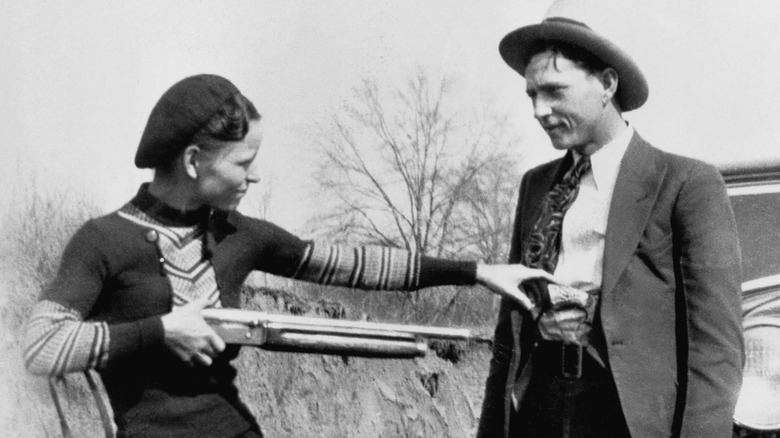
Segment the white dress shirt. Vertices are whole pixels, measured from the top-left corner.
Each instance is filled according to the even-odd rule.
[[[590,156],[592,170],[581,179],[578,195],[564,217],[562,226],[561,245],[558,262],[554,274],[561,284],[574,287],[586,291],[601,289],[605,240],[609,211],[621,162],[634,132],[633,127],[628,126],[609,143],[602,147]],[[580,158],[578,153],[574,152],[576,160]]]

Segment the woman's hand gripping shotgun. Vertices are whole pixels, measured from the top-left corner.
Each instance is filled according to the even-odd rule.
[[[234,309],[204,309],[201,313],[206,321],[226,343],[256,346],[266,350],[380,358],[410,358],[424,356],[428,350],[428,339],[489,342],[490,338],[474,335],[468,329],[392,324],[273,314],[263,312]]]

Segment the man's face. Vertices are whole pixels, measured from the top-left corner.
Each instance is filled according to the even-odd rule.
[[[554,147],[559,150],[576,149],[583,151],[589,145],[597,143],[605,107],[605,89],[599,78],[582,67],[561,55],[555,55],[550,50],[532,56],[525,70],[526,90],[533,103],[534,115],[550,138]]]

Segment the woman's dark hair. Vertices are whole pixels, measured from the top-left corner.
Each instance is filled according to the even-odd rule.
[[[573,62],[591,73],[601,72],[610,66],[591,53],[577,46],[560,41],[554,40],[538,40],[530,46],[523,60],[523,65],[527,66],[532,57],[541,53],[548,51],[552,52],[554,65],[557,69],[557,57],[561,56]]]
[[[256,121],[262,118],[251,101],[241,94],[237,94],[233,98],[229,99],[226,103],[193,138],[193,140],[203,140],[212,139],[226,141],[238,141],[243,139],[246,135],[249,129],[249,125],[250,121]]]

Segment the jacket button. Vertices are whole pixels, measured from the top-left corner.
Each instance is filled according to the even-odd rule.
[[[158,237],[158,233],[154,230],[150,230],[146,233],[146,237],[145,235],[147,241],[152,243],[157,241]]]

